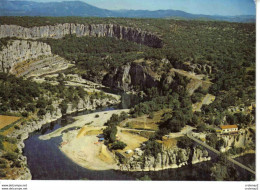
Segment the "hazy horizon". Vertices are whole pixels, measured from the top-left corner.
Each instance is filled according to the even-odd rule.
[[[141,0],[143,1],[135,0],[123,0],[125,1],[119,0],[76,0],[81,1],[97,7],[99,8],[113,10],[148,10],[152,11],[157,10],[167,10],[171,9],[174,10],[179,10],[194,14],[216,15],[225,16],[248,15],[256,15],[256,6],[254,0],[162,0],[164,1],[156,0]],[[73,1],[77,1],[75,0],[27,0],[25,1],[44,2],[52,2]]]

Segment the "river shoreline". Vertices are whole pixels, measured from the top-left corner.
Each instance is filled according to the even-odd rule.
[[[30,180],[32,179],[32,175],[27,165],[27,157],[23,155],[23,150],[25,146],[25,145],[24,141],[30,137],[30,134],[36,131],[41,129],[43,126],[47,124],[58,120],[64,116],[64,115],[61,114],[61,110],[56,110],[56,112],[52,114],[47,114],[41,119],[37,119],[39,120],[31,122],[25,124],[27,125],[22,128],[24,129],[28,129],[21,133],[21,138],[19,142],[17,144],[19,151],[19,158],[22,162],[24,172],[19,176],[15,179],[20,180]],[[151,168],[137,169],[132,170],[127,168],[123,169],[118,168],[113,170],[127,172],[147,172],[160,171],[170,169],[176,169],[187,165],[187,163],[182,163],[179,165],[175,165],[164,167]],[[80,112],[86,110],[95,110],[97,105],[97,104],[84,108],[85,109],[79,108],[81,109],[75,108],[75,110],[69,112],[69,114],[64,114],[67,115],[77,112]],[[60,149],[63,154],[76,164],[78,164],[83,167],[90,170],[92,169],[91,168],[87,168],[70,158],[64,151]],[[191,163],[194,164],[208,161],[211,159],[205,159],[195,162],[197,163]],[[240,156],[246,155],[247,153],[242,154],[244,155],[237,155],[237,157]],[[118,102],[113,102],[115,103],[114,105],[118,104]],[[18,134],[17,134],[13,136],[15,137],[16,136],[17,138]],[[94,111],[93,115],[98,113],[96,113]],[[81,116],[83,117],[84,116],[85,118],[85,115]],[[26,126],[30,126],[31,127],[26,127]],[[95,169],[92,168],[94,171]]]
[[[79,106],[69,111],[66,114],[62,114],[60,108],[57,108],[52,114],[48,113],[41,118],[38,118],[34,121],[25,123],[23,126],[21,126],[19,131],[16,130],[16,131],[9,135],[9,137],[13,137],[19,139],[18,144],[17,142],[17,147],[19,151],[18,159],[21,161],[22,168],[22,172],[17,176],[16,180],[31,180],[32,176],[30,170],[27,165],[27,157],[23,155],[23,150],[25,146],[25,145],[24,141],[28,139],[30,136],[30,134],[36,131],[41,129],[43,126],[47,124],[58,120],[62,118],[63,116],[72,114],[74,113],[83,111],[88,110],[94,110],[99,107],[113,105],[118,105],[120,102],[120,100],[113,100],[113,101],[106,99],[102,100],[97,100],[95,101],[91,104],[88,103],[86,107],[82,109],[82,105]]]

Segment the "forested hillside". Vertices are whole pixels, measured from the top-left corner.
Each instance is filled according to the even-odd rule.
[[[111,69],[142,59],[145,60],[153,60],[148,65],[159,77],[169,69],[173,67],[184,68],[189,71],[190,68],[186,68],[185,65],[198,65],[202,66],[206,65],[212,68],[210,72],[197,69],[196,73],[205,75],[210,79],[213,84],[208,91],[216,96],[216,101],[207,108],[207,111],[212,112],[219,113],[231,106],[237,106],[243,104],[247,106],[255,101],[255,24],[232,23],[207,21],[185,21],[152,19],[94,18],[65,17],[61,18],[36,17],[0,17],[1,24],[15,24],[28,27],[47,25],[51,25],[59,23],[80,23],[84,24],[99,23],[110,23],[137,28],[154,33],[162,38],[164,44],[163,48],[151,48],[131,42],[123,41],[110,38],[99,38],[68,36],[60,40],[46,39],[41,40],[50,44],[54,53],[74,62],[78,66],[72,71],[80,73],[85,78],[92,80]],[[162,59],[168,59],[171,63],[162,63]]]

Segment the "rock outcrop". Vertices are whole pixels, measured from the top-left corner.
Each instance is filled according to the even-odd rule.
[[[223,148],[222,146],[222,151],[226,151],[233,147],[238,148],[243,148],[247,147],[249,148],[253,148],[255,144],[255,132],[252,131],[254,130],[248,129],[240,129],[240,133],[236,135],[225,135],[220,137],[225,141]]]
[[[42,42],[22,40],[13,40],[8,43],[8,45],[4,47],[0,53],[0,72],[8,72],[14,74],[18,76],[31,75],[37,76],[42,74],[49,73],[59,70],[66,69],[68,66],[69,62],[57,55],[53,55],[51,51],[51,47],[47,44]]]
[[[179,62],[176,62],[173,64],[174,68],[183,70],[199,74],[211,74],[214,69],[213,67],[205,63],[205,64],[194,63],[188,62],[183,63]]]
[[[136,90],[136,88],[140,88],[137,90],[141,90],[145,88],[149,88],[157,86],[159,81],[158,81],[153,77],[151,75],[146,67],[136,64],[132,63],[132,64],[125,65],[120,67],[118,67],[112,70],[106,75],[105,75],[103,79],[102,84],[106,86],[119,89],[125,91],[129,91]]]
[[[63,38],[65,35],[74,34],[78,37],[86,36],[99,37],[113,37],[126,40],[131,41],[152,47],[157,48],[161,48],[163,44],[161,39],[157,36],[151,33],[135,28],[121,26],[113,24],[80,24],[67,23],[63,24],[57,24],[53,26],[40,26],[30,28],[26,28],[21,26],[13,25],[0,25],[0,38],[11,37],[15,37],[23,39],[31,39],[48,38],[52,38],[56,39]]]
[[[137,152],[132,156],[125,161],[125,163],[121,164],[120,165],[120,170],[125,171],[155,171],[172,168],[177,168],[190,164],[194,164],[212,159],[209,156],[207,151],[199,147],[193,147],[192,149],[188,148],[189,149],[183,149],[175,147],[165,150],[163,150],[159,153],[158,153],[156,157],[151,155],[150,156],[144,155],[142,151]]]

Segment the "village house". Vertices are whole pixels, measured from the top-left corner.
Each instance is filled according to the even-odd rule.
[[[224,126],[220,126],[221,130],[221,133],[231,133],[238,132],[238,126],[236,125],[222,125]]]

